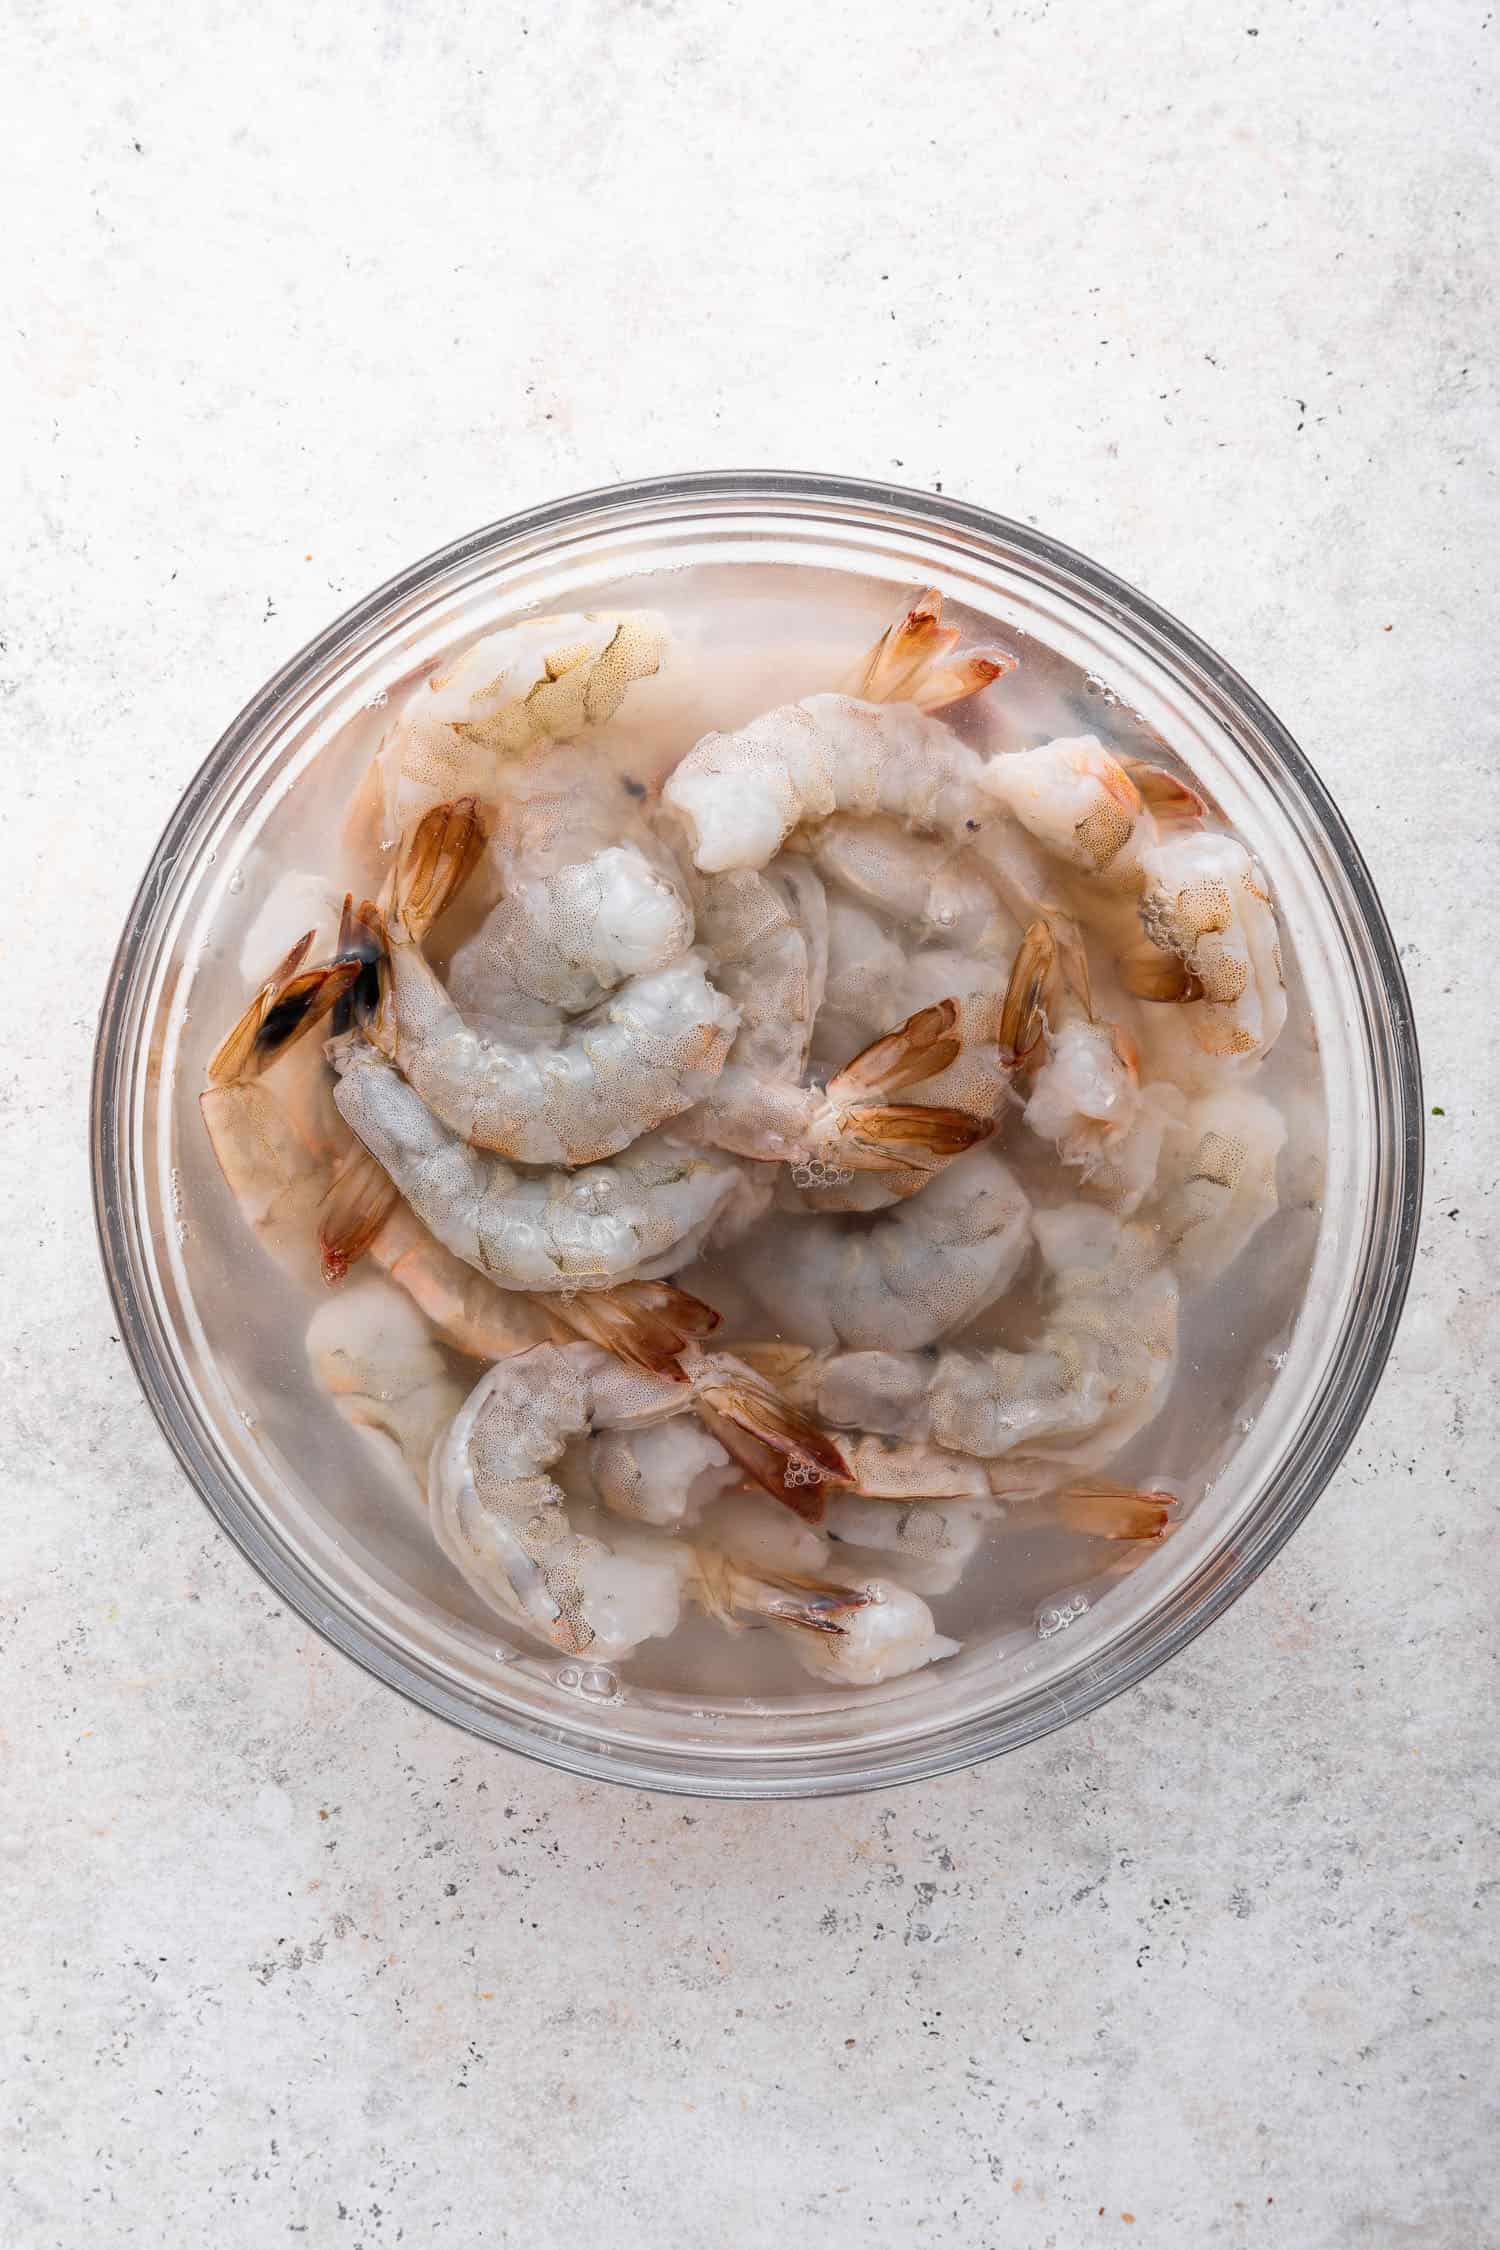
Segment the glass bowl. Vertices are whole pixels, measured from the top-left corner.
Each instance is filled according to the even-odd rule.
[[[680,476],[573,497],[483,529],[417,564],[350,611],[273,678],[225,732],[172,815],[132,907],[113,968],[97,1043],[92,1124],[96,1211],[108,1279],[137,1375],[171,1445],[208,1507],[271,1585],[316,1629],[382,1680],[473,1734],[579,1773],[697,1795],[829,1795],[930,1775],[1021,1745],[1105,1702],[1178,1651],[1253,1580],[1306,1514],[1356,1432],[1387,1356],[1414,1258],[1422,1168],[1419,1064],[1408,998],[1382,910],[1352,838],[1305,757],[1255,693],[1189,632],[1107,572],[1035,531],[948,499],[827,477],[760,473]],[[1300,968],[1325,1081],[1329,1151],[1303,1312],[1282,1353],[1272,1354],[1206,1497],[1150,1559],[1074,1617],[1046,1621],[876,1690],[752,1699],[622,1687],[608,1674],[506,1646],[417,1523],[361,1508],[361,1478],[299,1472],[300,1338],[285,1338],[279,1367],[270,1261],[226,1224],[195,1100],[209,1051],[244,999],[235,956],[281,811],[317,801],[319,759],[335,736],[454,644],[525,613],[645,603],[685,571],[779,596],[859,583],[886,614],[912,586],[931,582],[1000,637],[1052,649],[1178,748],[1267,867]],[[256,1331],[254,1377],[240,1344]]]

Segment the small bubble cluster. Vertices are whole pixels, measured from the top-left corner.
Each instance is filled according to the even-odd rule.
[[[786,1488],[794,1488],[818,1484],[822,1481],[820,1472],[810,1464],[797,1461],[791,1461],[786,1464],[783,1474],[783,1483]]]
[[[792,1167],[792,1180],[797,1187],[817,1189],[839,1187],[849,1184],[853,1178],[852,1170],[832,1164],[822,1159],[810,1159]]]
[[[1080,1593],[1058,1604],[1045,1606],[1038,1613],[1036,1627],[1038,1637],[1044,1640],[1063,1630],[1086,1612],[1089,1606],[1086,1596]]]

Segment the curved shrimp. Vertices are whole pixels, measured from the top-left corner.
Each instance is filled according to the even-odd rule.
[[[569,740],[612,717],[632,684],[659,670],[668,636],[664,619],[647,612],[569,614],[532,619],[485,636],[409,692],[387,730],[355,809],[355,824],[388,839],[401,835],[438,802],[467,795],[492,801],[508,768],[547,742]]]
[[[700,934],[716,960],[718,980],[740,1010],[740,1028],[725,1066],[681,1131],[703,1142],[756,1160],[838,1172],[916,1168],[919,1179],[981,1136],[984,1128],[952,1108],[931,1104],[892,1106],[888,1097],[944,1068],[956,1055],[948,1012],[930,1008],[866,1048],[819,1089],[802,1083],[827,976],[827,916],[822,881],[804,862],[789,859],[764,872],[745,869],[707,880],[699,891]]]
[[[1164,1192],[1155,1213],[1184,1288],[1201,1289],[1224,1273],[1279,1208],[1277,1161],[1288,1137],[1285,1116],[1265,1099],[1236,1088],[1204,1097],[1189,1106],[1165,1173]]]
[[[922,1349],[996,1301],[1017,1273],[1030,1242],[1030,1205],[1009,1169],[992,1150],[979,1149],[949,1167],[919,1195],[872,1222],[839,1216],[789,1215],[770,1220],[748,1243],[738,1272],[760,1320],[772,1328],[798,1334],[816,1349]]]
[[[854,1549],[861,1561],[877,1562],[898,1572],[902,1583],[922,1596],[941,1596],[953,1591],[989,1533],[1003,1520],[1004,1509],[987,1495],[947,1500],[924,1497],[904,1505],[892,1505],[890,1499],[840,1492],[830,1498],[822,1527],[837,1548]]]
[[[273,1259],[306,1283],[339,1282],[367,1252],[417,1302],[446,1340],[472,1356],[493,1359],[559,1336],[580,1335],[651,1371],[671,1371],[682,1348],[710,1333],[719,1318],[712,1308],[661,1281],[634,1281],[605,1292],[582,1290],[546,1305],[490,1284],[446,1250],[402,1203],[389,1177],[350,1135],[334,1107],[324,1066],[303,1036],[350,994],[365,965],[357,959],[306,971],[307,933],[261,987],[214,1057],[200,1109],[220,1170],[244,1218]],[[289,1104],[263,1075],[274,1062],[285,1080],[284,1056],[308,1066],[291,1087],[298,1098]]]
[[[739,1166],[729,1157],[682,1147],[659,1135],[648,1136],[611,1161],[566,1171],[518,1172],[503,1160],[474,1149],[443,1125],[391,1063],[357,1035],[347,1035],[329,1048],[340,1075],[334,1098],[340,1113],[425,1225],[451,1252],[504,1288],[540,1293],[606,1288],[633,1279],[656,1279],[688,1261],[738,1182]]]
[[[388,1279],[364,1274],[330,1297],[314,1312],[306,1334],[306,1353],[315,1381],[333,1400],[344,1419],[394,1449],[406,1473],[426,1501],[428,1464],[434,1444],[462,1403],[464,1391],[450,1373],[427,1320],[408,1296]]]
[[[383,924],[389,980],[389,1021],[379,1042],[435,1116],[472,1143],[527,1163],[578,1165],[612,1155],[661,1123],[694,1105],[722,1066],[739,1019],[736,1009],[709,981],[701,955],[692,952],[656,973],[635,977],[618,987],[597,1010],[557,1031],[557,1044],[544,1050],[473,1029],[422,952],[421,935],[447,904],[469,865],[476,815],[472,801],[433,808],[402,847],[391,912]]]
[[[1118,1220],[1094,1206],[1075,1204],[1033,1213],[1032,1223],[1050,1279],[1047,1320],[1038,1341],[1023,1351],[951,1349],[929,1354],[868,1351],[797,1354],[742,1347],[749,1362],[772,1374],[785,1394],[829,1424],[988,1463],[1007,1462],[1003,1472],[989,1471],[991,1490],[1020,1492],[1063,1481],[1061,1473],[1101,1467],[1156,1414],[1176,1359],[1178,1292],[1154,1229]],[[850,1464],[858,1481],[879,1457],[855,1451]]]
[[[892,918],[916,944],[940,943],[970,955],[1013,949],[1018,933],[1015,919],[1001,896],[988,864],[970,840],[959,846],[945,839],[918,835],[890,816],[836,815],[792,838],[794,847],[806,853],[823,876],[851,898]]]
[[[759,1376],[728,1355],[697,1355],[685,1368],[688,1388],[629,1369],[587,1345],[540,1348],[497,1364],[482,1378],[433,1450],[430,1484],[434,1529],[441,1547],[475,1589],[500,1612],[570,1654],[623,1655],[642,1641],[673,1630],[693,1552],[672,1542],[658,1551],[619,1552],[575,1525],[566,1493],[546,1472],[561,1459],[570,1441],[604,1429],[639,1428],[678,1416],[689,1403],[708,1418],[715,1437],[820,1473],[842,1474],[842,1458],[822,1433],[785,1407]]]
[[[773,859],[798,827],[841,813],[885,816],[960,844],[995,813],[979,783],[984,761],[942,724],[910,704],[865,702],[826,693],[772,709],[733,734],[708,734],[683,758],[663,787],[663,803],[683,824],[696,866],[704,872],[763,867]]]
[[[1287,1003],[1277,919],[1264,874],[1243,843],[1203,829],[1166,840],[1144,854],[1140,918],[1155,955],[1134,955],[1121,968],[1126,988],[1146,998],[1175,1002],[1170,1013],[1202,1055],[1238,1070],[1252,1066],[1264,1056],[1285,1026]]]
[[[985,765],[980,784],[1056,857],[1091,877],[1121,888],[1137,887],[1142,879],[1142,852],[1157,841],[1157,825],[1201,819],[1206,810],[1203,800],[1183,781],[1163,769],[1119,758],[1091,735],[1056,739],[1035,749],[998,754]]]
[[[693,943],[693,912],[677,862],[651,825],[622,773],[592,750],[558,748],[507,772],[497,800],[484,881],[495,900],[476,928],[454,948],[449,967],[449,987],[466,1010],[510,1013],[514,997],[572,1014],[594,1005],[625,978],[664,969]]]

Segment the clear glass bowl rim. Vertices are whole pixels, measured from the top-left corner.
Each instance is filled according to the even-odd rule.
[[[90,1127],[95,1220],[106,1280],[136,1376],[164,1435],[200,1498],[274,1591],[326,1640],[413,1702],[482,1738],[580,1775],[688,1795],[749,1798],[835,1795],[929,1777],[1020,1747],[1110,1701],[1185,1647],[1258,1577],[1310,1510],[1359,1429],[1388,1357],[1411,1276],[1420,1222],[1424,1117],[1416,1027],[1399,957],[1370,875],[1343,818],[1293,737],[1249,685],[1190,630],[1114,574],[1040,531],[970,503],[885,483],[798,471],[687,472],[599,487],[500,519],[424,557],[355,604],[272,676],[226,729],[179,800],[138,887],[110,969],[95,1048]],[[136,1045],[132,1005],[154,932],[191,865],[184,846],[228,774],[280,707],[337,653],[360,642],[414,593],[471,558],[601,517],[703,504],[801,502],[904,517],[915,529],[954,530],[1027,556],[1079,589],[1252,727],[1271,751],[1330,849],[1344,888],[1344,934],[1361,975],[1376,1087],[1377,1199],[1352,1316],[1312,1426],[1251,1518],[1237,1526],[1232,1559],[1213,1554],[1060,1694],[1055,1686],[919,1739],[854,1747],[804,1761],[724,1765],[682,1753],[615,1752],[474,1702],[382,1639],[261,1531],[255,1507],[184,1412],[147,1288],[129,1165],[130,1097]]]

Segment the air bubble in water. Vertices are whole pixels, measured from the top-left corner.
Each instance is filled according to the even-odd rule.
[[[579,1681],[579,1693],[597,1700],[611,1700],[619,1694],[619,1682],[616,1675],[607,1667],[597,1665],[586,1668]]]
[[[242,870],[237,868],[230,876],[228,888],[232,894],[239,895],[244,889],[244,876]]]
[[[557,1682],[562,1687],[569,1690],[577,1690],[581,1683],[581,1675],[577,1666],[563,1665],[556,1673]]]
[[[1039,1638],[1045,1640],[1065,1629],[1078,1618],[1085,1614],[1089,1606],[1086,1595],[1078,1593],[1055,1604],[1043,1606],[1036,1616],[1036,1631]]]

